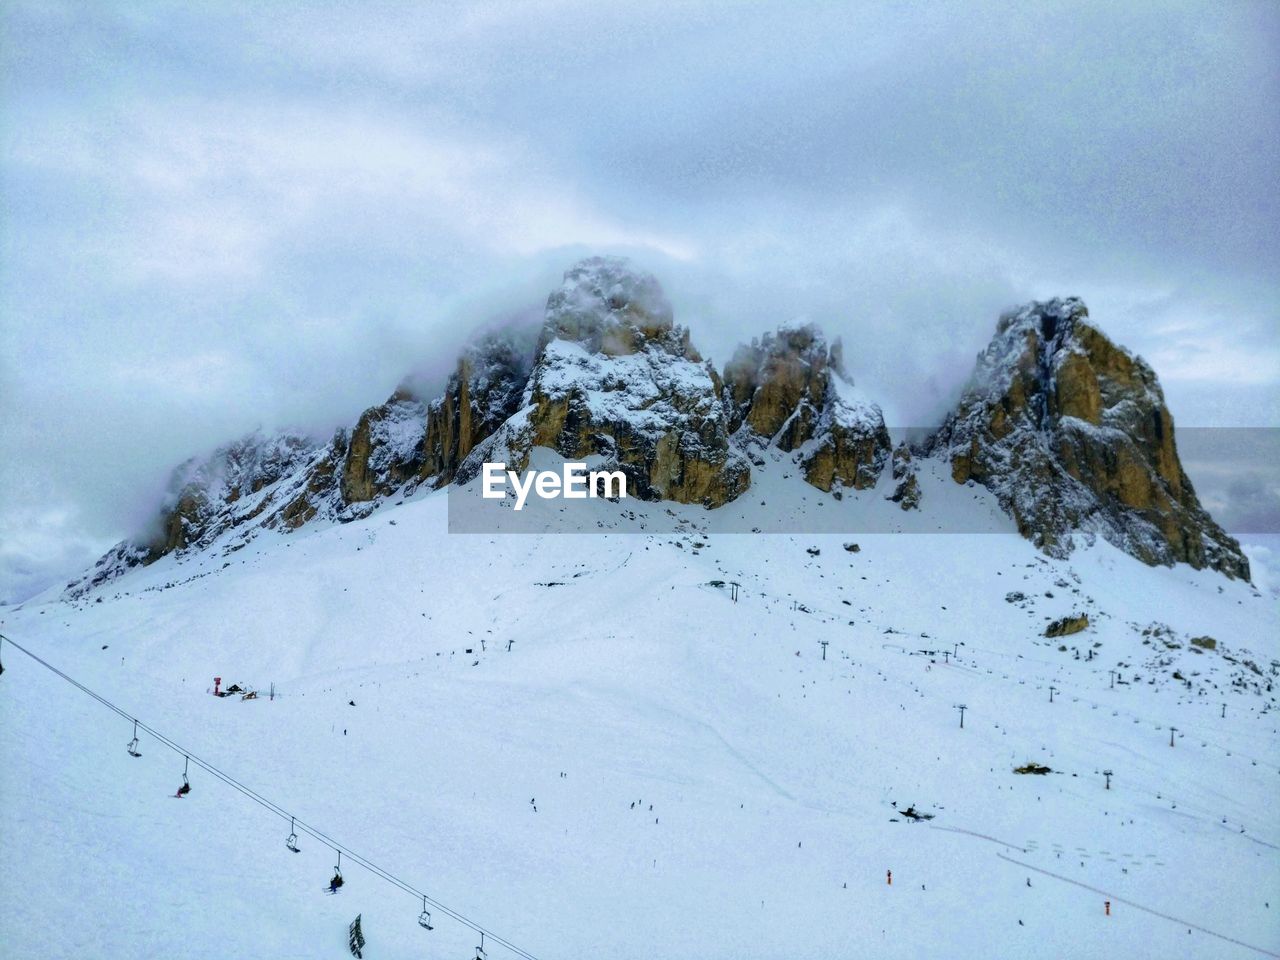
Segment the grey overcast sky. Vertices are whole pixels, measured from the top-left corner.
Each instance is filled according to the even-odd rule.
[[[944,409],[1002,308],[1036,296],[1081,294],[1104,331],[1153,362],[1181,426],[1280,424],[1279,5],[1273,2],[1138,3],[585,3],[7,2],[2,5],[0,172],[0,599],[15,599],[75,572],[142,523],[174,463],[258,426],[298,425],[326,432],[384,398],[409,368],[441,369],[472,326],[539,302],[565,265],[584,252],[625,252],[658,274],[703,351],[722,361],[734,343],[791,319],[812,319],[845,340],[848,366],[895,424],[926,424]],[[1275,487],[1248,491],[1254,511],[1280,504]]]

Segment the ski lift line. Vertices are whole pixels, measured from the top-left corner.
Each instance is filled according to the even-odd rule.
[[[1061,670],[1062,664],[1036,658],[1029,658],[1022,654],[1014,654],[981,647],[967,646],[967,649],[975,653],[979,652],[1025,662],[1035,663]],[[815,605],[804,604],[809,613],[831,619],[832,623],[843,622],[847,619],[849,613],[829,610]],[[757,594],[765,599],[778,603],[794,602],[795,598],[782,596],[761,590]],[[1233,752],[1260,765],[1280,771],[1280,767],[1236,750]],[[864,624],[875,629],[890,629],[896,632],[896,628],[868,617]],[[1094,707],[1112,706],[1099,703],[1077,694],[1077,699]],[[1121,710],[1121,714],[1146,722],[1155,722],[1127,710]],[[849,659],[864,667],[868,666],[865,662]],[[1219,744],[1212,744],[1225,752],[1227,748]],[[904,653],[911,655],[905,648],[901,648]],[[889,645],[882,643],[882,649]]]
[[[296,828],[329,846],[337,852],[345,852],[350,859],[382,879],[418,899],[423,898],[440,912],[479,933],[483,932],[491,939],[518,956],[531,960],[536,960],[533,955],[487,930],[464,915],[435,900],[361,855],[335,840],[322,831],[289,814],[285,809],[199,757],[194,755],[158,731],[141,722],[113,703],[85,686],[5,635],[0,635],[0,639],[6,640],[17,649],[124,718],[132,722],[159,742],[187,758],[213,776],[283,819],[290,819]]]
[[[6,640],[19,650],[124,718],[132,722],[159,742],[187,758],[215,777],[283,819],[290,819],[296,828],[329,846],[337,852],[345,852],[351,860],[382,879],[418,899],[423,898],[440,912],[477,932],[484,932],[493,940],[519,956],[534,960],[533,956],[510,942],[484,929],[472,920],[437,901],[330,837],[321,830],[293,817],[282,807],[197,756],[193,755],[164,735],[133,717],[113,703],[99,695],[5,635],[0,635],[0,639]]]
[[[1062,664],[980,647],[966,646],[972,652],[989,654],[1055,668],[1061,670]],[[1075,699],[1092,707],[1117,709],[1120,714],[1143,723],[1157,722],[1138,714],[1129,709],[1117,708],[1112,704],[1104,704],[1079,694],[1074,694]],[[1280,772],[1280,766],[1247,754],[1237,749],[1233,750],[1211,740],[1201,737],[1207,743],[1228,754],[1233,753],[1258,765]],[[833,622],[840,621],[844,615],[821,607],[806,605],[810,613],[831,618]],[[765,591],[759,591],[759,596],[777,603],[795,600]],[[884,629],[887,624],[868,618],[865,625],[877,629]],[[869,666],[866,662],[850,657],[849,661],[865,668]],[[900,645],[896,645],[902,653],[909,656],[913,654]],[[984,678],[974,669],[971,674],[980,679]],[[894,645],[882,642],[881,649]],[[1060,678],[1055,678],[1053,682],[1059,682]]]
[[[140,720],[6,635],[0,633],[0,639],[112,711],[185,759],[282,819],[291,821],[291,829],[308,835],[385,881],[504,948],[525,960],[538,960],[534,955],[483,927],[475,921],[442,903],[348,847],[335,840],[322,830],[296,818],[283,807],[188,750]]]
[[[1137,713],[1130,709],[1090,699],[1088,696],[1059,688],[1058,692],[1072,696],[1075,701],[1097,709],[1113,709],[1119,715],[1147,724],[1157,724],[1156,720]],[[1248,754],[1237,748],[1230,748],[1213,740],[1197,735],[1194,739],[1199,739],[1225,753],[1249,760],[1256,765],[1280,772],[1280,766]],[[971,651],[991,654],[1030,663],[1036,663],[1061,667],[1050,662],[978,647],[967,647]],[[881,649],[897,648],[901,652],[908,656],[914,655],[899,644],[881,643]],[[1038,681],[1058,683],[1062,682],[1060,676],[1049,680],[1039,676]],[[965,669],[978,679],[985,679],[978,671]],[[877,628],[882,625],[868,621],[868,625]],[[990,682],[1001,683],[993,676]],[[851,657],[850,662],[860,663]]]
[[[970,651],[990,654],[1056,668],[1060,671],[1062,665],[1019,654],[1012,654],[980,647],[967,647]],[[1122,715],[1146,723],[1155,723],[1155,721],[1139,715],[1128,709],[1121,709],[1092,700],[1085,696],[1074,694],[1075,700],[1095,708],[1112,708]],[[1205,742],[1229,755],[1233,753],[1258,765],[1280,772],[1280,767],[1237,750],[1231,750],[1224,746],[1201,736]],[[833,622],[840,618],[838,614],[823,608],[806,604],[810,613],[832,618]],[[900,644],[885,642],[881,644],[881,649],[895,649],[909,657],[915,654]],[[759,591],[759,596],[777,603],[786,602],[795,598],[787,598],[764,591]],[[884,624],[868,619],[867,625],[876,629],[884,628]],[[870,664],[849,656],[850,662],[865,668]],[[985,679],[978,671],[963,668],[979,680]],[[1202,812],[1212,816],[1218,815],[1205,808]],[[1258,841],[1267,846],[1274,846],[1264,841]],[[1053,683],[1061,682],[1060,678],[1054,678]],[[992,683],[1000,683],[993,676]],[[1188,808],[1195,805],[1187,804]],[[1045,678],[1039,678],[1043,683]]]

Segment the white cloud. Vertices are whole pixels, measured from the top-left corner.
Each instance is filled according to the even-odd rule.
[[[1280,350],[1276,330],[1278,76],[1273,55],[1280,22],[1273,7],[1176,2],[1156,11],[1105,4],[987,7],[942,3],[895,10],[822,3],[701,4],[481,3],[320,5],[159,3],[6,4],[1,148],[0,433],[23,456],[0,463],[0,517],[55,538],[109,539],[127,533],[170,464],[260,424],[329,428],[383,397],[410,367],[440,366],[473,324],[536,302],[568,259],[598,248],[631,252],[658,272],[705,352],[722,359],[736,341],[801,316],[844,336],[853,372],[897,424],[929,419],[944,408],[1003,307],[1033,295],[1083,294],[1102,327],[1155,364],[1180,423],[1280,421]],[[61,527],[33,520],[52,508],[67,518]]]
[[[1259,591],[1268,596],[1280,600],[1280,536],[1253,537],[1241,545],[1250,563],[1251,579]]]
[[[81,520],[69,511],[60,508],[27,512],[19,518],[0,515],[0,602],[10,604],[22,601],[72,572],[88,566],[111,545],[111,541],[85,535]]]
[[[539,170],[536,158],[516,140],[483,140],[443,121],[381,111],[332,110],[320,103],[241,103],[179,99],[137,104],[82,124],[36,120],[11,153],[11,164],[83,178],[113,201],[121,213],[100,223],[107,240],[95,246],[135,283],[248,281],[269,272],[275,259],[302,244],[311,230],[347,230],[346,243],[415,243],[414,235],[437,235],[485,254],[529,256],[572,243],[646,246],[683,260],[694,255],[687,238],[634,226],[591,209],[570,186]]]

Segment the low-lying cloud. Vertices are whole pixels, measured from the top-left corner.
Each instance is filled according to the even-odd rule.
[[[1280,424],[1277,325],[1277,58],[1280,17],[1272,5],[1181,3],[1154,9],[1077,4],[974,8],[965,3],[880,11],[827,4],[554,4],[308,5],[12,3],[4,9],[0,251],[0,441],[0,582],[8,598],[64,577],[144,521],[174,463],[251,429],[295,425],[324,434],[385,397],[409,370],[441,377],[471,329],[538,305],[566,265],[582,253],[625,252],[658,274],[702,350],[722,362],[736,343],[786,321],[813,320],[844,339],[850,371],[898,425],[928,422],[943,411],[1004,307],[1032,297],[1081,294],[1101,327],[1154,363],[1180,426]]]

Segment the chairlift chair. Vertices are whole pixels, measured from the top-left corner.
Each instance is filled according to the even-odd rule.
[[[127,751],[129,755],[136,758],[142,756],[138,749],[139,741],[137,735],[137,721],[134,719],[133,736],[127,747]]]
[[[335,873],[330,884],[331,889],[335,890],[344,884],[344,879],[342,876],[340,868],[341,860],[341,850],[337,852],[337,862],[335,866]]]
[[[292,852],[299,853],[300,849],[297,844],[298,839],[295,828],[295,818],[291,817],[291,831],[286,840],[286,847]]]
[[[473,960],[487,960],[487,954],[484,948],[484,933],[481,931],[480,938],[480,944],[476,949],[476,956]]]
[[[423,900],[423,909],[418,918],[418,922],[421,927],[428,931],[433,930],[430,912],[427,910],[425,894]]]

